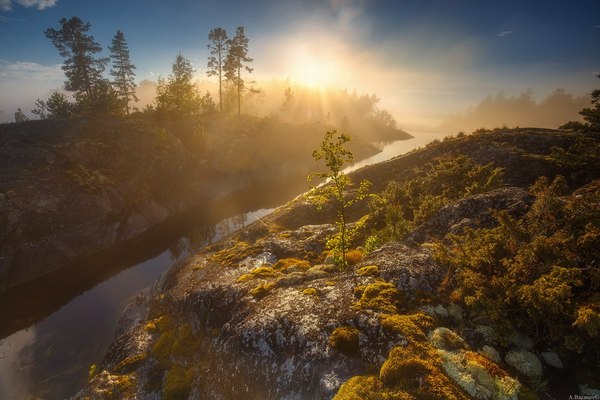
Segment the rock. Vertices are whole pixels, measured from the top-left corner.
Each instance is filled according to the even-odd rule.
[[[479,351],[479,353],[483,355],[492,361],[496,363],[501,363],[502,361],[501,357],[498,351],[493,347],[486,345],[484,345]]]
[[[533,348],[533,340],[529,337],[523,334],[517,332],[512,335],[508,338],[509,343],[513,344],[513,345],[522,349],[528,350],[532,350]]]
[[[439,327],[430,333],[429,338],[430,343],[436,348],[443,350],[452,351],[460,349],[466,349],[470,346],[457,334],[451,330],[447,328],[443,327]]]
[[[579,386],[580,394],[583,396],[589,396],[589,398],[596,399],[600,398],[600,389],[584,384],[580,384]]]
[[[530,378],[539,378],[542,374],[542,366],[540,361],[536,355],[529,351],[522,349],[513,349],[508,352],[505,357],[505,362],[516,369],[520,373]]]
[[[563,367],[562,361],[560,359],[557,353],[552,351],[545,351],[547,352],[542,352],[541,355],[542,359],[549,365],[553,367],[558,369],[562,369]]]
[[[448,313],[455,321],[460,322],[462,321],[464,314],[464,309],[459,305],[455,303],[452,303],[447,307]]]

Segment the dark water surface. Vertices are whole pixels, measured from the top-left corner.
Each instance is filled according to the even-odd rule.
[[[130,298],[152,284],[177,260],[260,218],[307,189],[305,176],[294,176],[280,182],[262,183],[231,195],[219,203],[200,208],[159,228],[141,243],[133,244],[119,254],[110,254],[90,262],[86,265],[78,264],[12,290],[0,296],[0,399],[13,400],[38,399],[62,399],[73,395],[85,384],[90,365],[100,363],[113,337],[120,313]],[[407,152],[441,136],[437,134],[423,134],[414,139],[394,142],[384,147],[381,153],[357,163],[357,167],[376,163]]]

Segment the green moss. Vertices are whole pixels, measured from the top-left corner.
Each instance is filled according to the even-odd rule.
[[[162,396],[163,400],[186,400],[189,396],[193,379],[193,375],[191,370],[182,367],[178,365],[175,365],[168,370],[165,376],[162,391]]]
[[[306,271],[312,267],[309,262],[305,260],[302,260],[294,258],[287,258],[285,259],[280,259],[273,265],[273,269],[278,271],[285,272],[289,268],[293,266],[298,269],[302,271]]]
[[[397,347],[392,350],[389,357],[382,366],[380,372],[380,380],[385,386],[392,387],[399,386],[405,389],[418,389],[420,381],[427,375],[435,372],[435,368],[427,362],[418,358],[406,358],[404,348]]]
[[[147,354],[138,354],[136,355],[130,356],[126,358],[117,364],[114,368],[114,372],[127,372],[132,370],[141,363],[147,359]]]
[[[360,268],[356,271],[357,275],[362,276],[379,276],[379,267],[377,266],[372,265],[370,266],[365,266]]]
[[[402,298],[401,294],[395,286],[388,282],[379,281],[368,285],[364,289],[359,300],[355,303],[355,307],[361,309],[370,309],[381,312],[393,314],[398,312],[398,307],[402,302]]]
[[[176,356],[181,357],[187,356],[191,356],[198,352],[201,342],[199,336],[195,335],[192,329],[190,324],[186,323],[179,328],[176,336],[172,346],[171,353]]]
[[[359,333],[358,329],[348,326],[342,326],[335,329],[332,333],[329,338],[329,346],[338,351],[347,355],[351,356],[356,355],[359,351]]]
[[[311,296],[318,296],[318,293],[316,289],[311,287],[303,290],[302,291],[303,294]]]
[[[270,293],[270,291],[277,285],[273,282],[266,282],[268,283],[263,283],[250,290],[250,294],[256,298],[258,299],[262,299],[263,298]]]

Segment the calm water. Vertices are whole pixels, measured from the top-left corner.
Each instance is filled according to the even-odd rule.
[[[90,364],[100,363],[113,337],[120,313],[130,298],[154,282],[177,260],[198,249],[271,212],[275,208],[259,208],[275,206],[271,200],[249,209],[215,223],[198,222],[196,227],[170,242],[167,249],[149,257],[144,261],[133,263],[109,276],[99,276],[95,282],[81,290],[76,290],[65,300],[59,300],[55,310],[41,313],[46,316],[40,319],[34,310],[28,312],[36,315],[28,317],[34,322],[21,329],[0,339],[0,399],[12,400],[39,399],[56,399],[67,398],[75,393],[85,384]],[[442,135],[430,133],[416,134],[414,139],[394,142],[384,147],[381,153],[357,163],[349,169],[353,170],[400,155],[422,146]],[[47,294],[47,302],[52,303],[54,298],[63,295],[59,283],[57,291]],[[302,191],[295,193],[291,190],[278,204],[284,203]],[[45,299],[41,299],[33,308],[47,306]],[[18,315],[22,319],[28,321],[27,316]],[[275,191],[281,191],[281,186],[277,185]],[[18,304],[9,304],[11,308]],[[0,297],[0,302],[7,300]]]

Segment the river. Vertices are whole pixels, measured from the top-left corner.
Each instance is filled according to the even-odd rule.
[[[284,185],[277,184],[271,195],[265,195],[264,187],[235,194],[225,202],[214,206],[214,212],[203,211],[201,216],[188,216],[174,226],[166,227],[167,237],[155,238],[124,255],[110,257],[85,268],[76,268],[71,272],[54,274],[0,296],[3,312],[0,341],[0,399],[13,400],[50,399],[62,399],[73,395],[85,384],[90,366],[101,362],[115,333],[120,313],[131,298],[152,284],[178,260],[273,211],[277,205],[284,204],[307,188],[296,179]],[[356,163],[346,170],[353,170],[406,153],[442,136],[435,133],[419,133],[412,139],[393,142],[383,147],[380,153]]]

